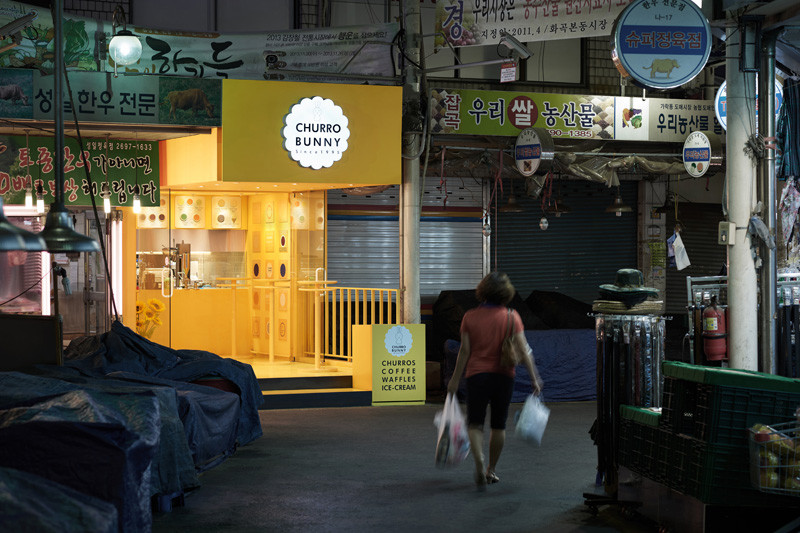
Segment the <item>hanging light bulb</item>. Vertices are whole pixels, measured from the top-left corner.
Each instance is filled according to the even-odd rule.
[[[44,214],[45,210],[43,188],[41,184],[37,185],[36,205],[36,209],[38,214]]]
[[[111,214],[111,204],[110,200],[111,192],[107,182],[104,182],[101,186],[101,190],[100,194],[103,199],[103,209],[105,214]]]
[[[621,217],[623,212],[627,213],[632,212],[632,208],[624,203],[618,188],[618,190],[612,204],[604,210],[608,213],[614,213],[616,217]]]
[[[141,211],[141,202],[139,194],[139,188],[138,184],[134,186],[133,205],[133,212],[138,215]]]
[[[26,172],[26,182],[25,203],[25,207],[29,209],[33,207],[33,196],[31,186],[31,178],[29,170],[30,163],[29,138],[29,134],[28,130],[25,130],[26,136],[26,158],[28,161],[28,168]]]
[[[101,189],[100,194],[103,199],[103,209],[105,214],[107,215],[111,213],[111,201],[110,203],[111,192],[108,181],[108,174],[109,170],[108,159],[108,155],[109,135],[106,135],[105,153],[106,159],[106,181],[101,185]]]

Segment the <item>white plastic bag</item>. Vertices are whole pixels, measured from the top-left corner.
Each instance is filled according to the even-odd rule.
[[[438,428],[438,436],[435,454],[435,466],[442,468],[455,466],[460,463],[467,457],[470,447],[466,420],[454,395],[448,392],[443,410],[438,412],[434,420]]]
[[[550,411],[541,400],[539,396],[531,394],[527,398],[517,420],[515,434],[526,441],[540,445],[543,434],[549,418]]]

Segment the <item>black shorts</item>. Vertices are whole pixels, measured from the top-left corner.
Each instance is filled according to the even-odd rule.
[[[490,428],[495,429],[505,429],[511,400],[513,392],[514,378],[503,374],[493,373],[480,373],[467,378],[467,416],[469,425],[483,427],[485,421],[487,406],[491,405]]]

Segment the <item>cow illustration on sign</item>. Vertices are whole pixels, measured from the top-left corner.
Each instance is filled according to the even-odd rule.
[[[6,85],[0,86],[0,99],[12,101],[10,102],[15,103],[19,100],[22,100],[23,105],[28,105],[28,97],[24,94],[23,90],[19,85],[15,84]]]
[[[172,91],[168,93],[162,102],[162,105],[170,105],[169,118],[175,118],[175,109],[191,110],[193,117],[197,115],[197,110],[205,110],[209,118],[214,118],[214,106],[209,101],[204,91],[196,88],[182,90]]]
[[[666,78],[670,78],[670,75],[673,69],[681,68],[676,59],[653,59],[650,66],[643,67],[644,70],[650,69],[650,78],[655,78],[657,73],[666,73]]]

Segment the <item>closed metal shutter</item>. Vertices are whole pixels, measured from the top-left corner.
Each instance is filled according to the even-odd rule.
[[[420,225],[420,293],[423,304],[433,302],[442,290],[473,289],[483,276],[483,262],[482,209],[483,185],[481,180],[472,178],[448,178],[444,184],[437,178],[428,178],[425,182],[422,219]],[[331,190],[328,194],[328,279],[336,280],[339,286],[352,287],[398,288],[399,278],[399,225],[398,221],[399,187],[393,186],[382,192],[363,196],[347,194],[346,190]]]
[[[681,239],[685,247],[691,266],[679,271],[674,267],[667,267],[666,286],[666,313],[674,315],[686,314],[688,302],[686,287],[686,277],[718,276],[727,262],[727,247],[717,244],[717,231],[719,222],[724,219],[720,204],[678,202],[678,219],[682,225]],[[675,225],[675,210],[671,209],[666,215],[667,238],[672,236]]]
[[[598,183],[576,180],[556,180],[552,190],[553,195],[562,197],[570,212],[559,216],[547,216],[549,227],[544,231],[538,226],[542,215],[541,200],[516,194],[524,211],[520,213],[506,213],[498,210],[498,219],[492,235],[493,247],[491,265],[508,274],[523,300],[534,290],[555,291],[587,303],[597,300],[599,284],[614,283],[616,271],[621,268],[637,268],[637,232],[636,227],[637,181],[621,181],[620,192],[624,203],[632,208],[632,212],[624,213],[619,217],[604,211],[612,202],[616,191]],[[516,192],[522,188],[518,178],[513,186]],[[498,199],[498,208],[505,204],[506,197]],[[506,183],[504,189],[508,195],[510,185]]]

